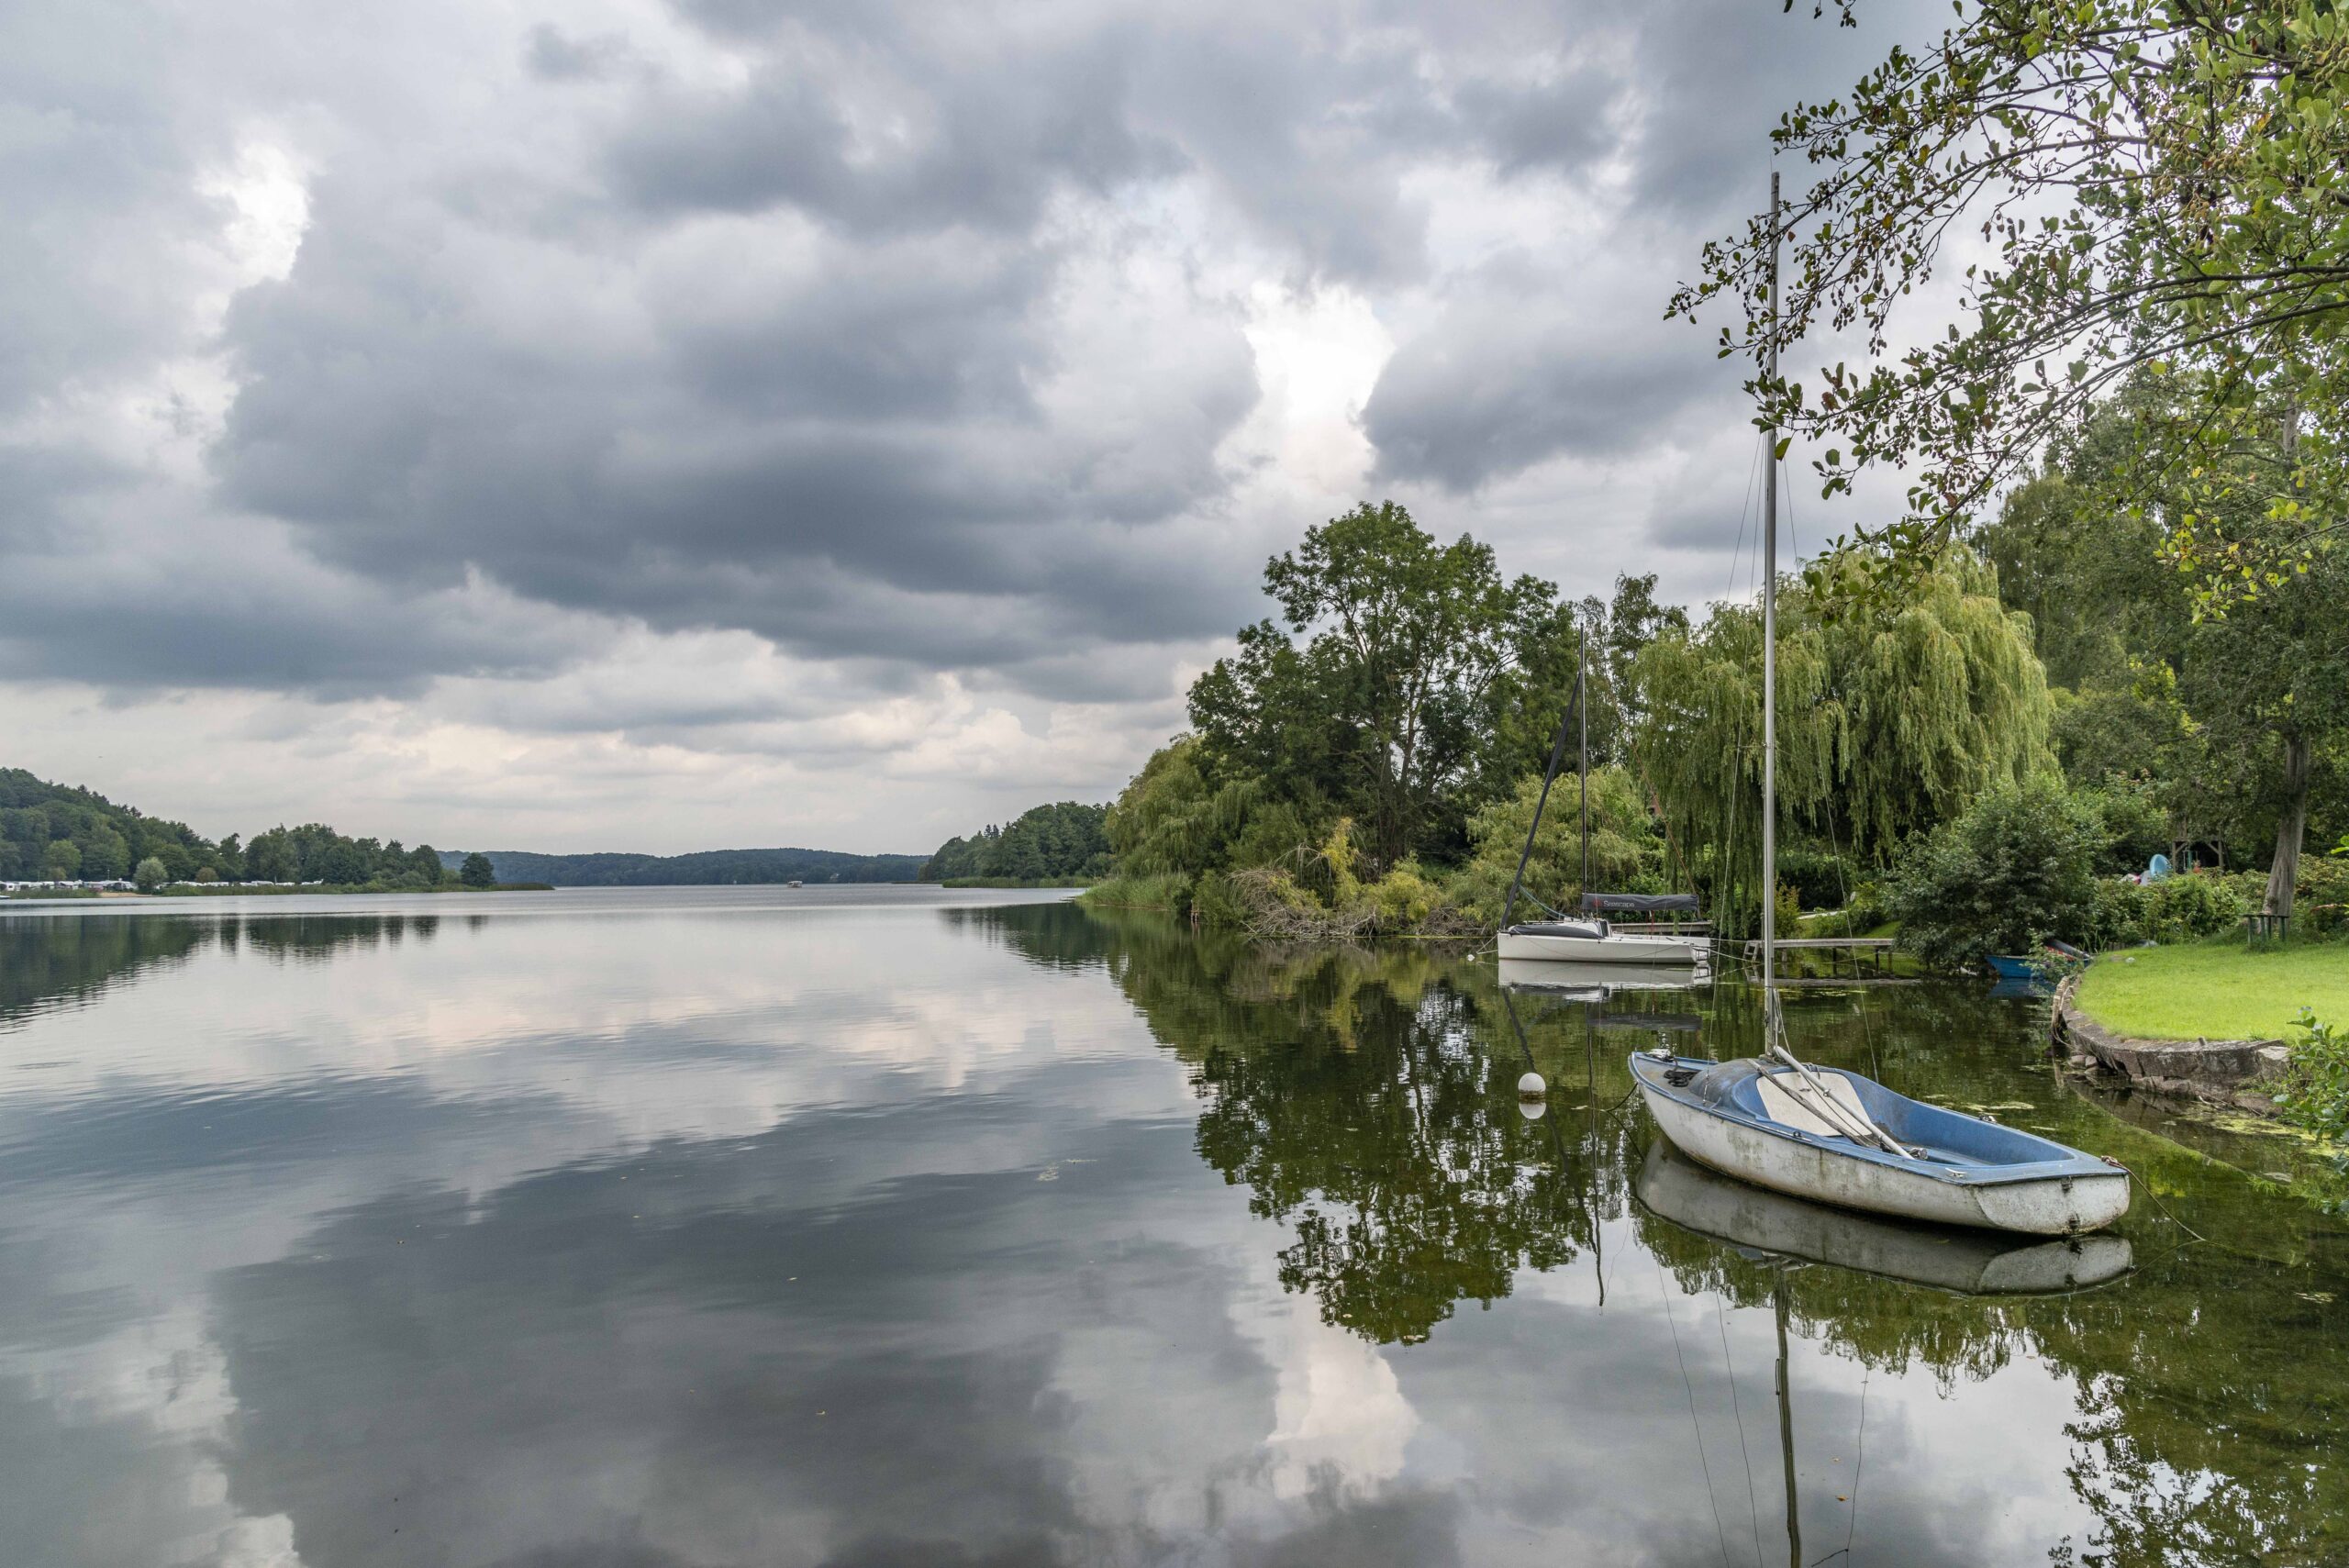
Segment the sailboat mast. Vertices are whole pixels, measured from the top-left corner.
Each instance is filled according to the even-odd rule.
[[[1775,850],[1776,846],[1775,782],[1776,750],[1775,716],[1776,675],[1776,606],[1777,518],[1776,495],[1777,430],[1774,418],[1765,423],[1764,526],[1764,767],[1761,834],[1763,867],[1762,940],[1762,974],[1766,1007],[1775,978],[1776,905]],[[1768,289],[1770,315],[1765,347],[1765,387],[1774,385],[1777,376],[1779,208],[1779,176],[1774,171],[1770,182]]]
[[[1590,891],[1590,840],[1588,813],[1588,768],[1586,678],[1587,624],[1583,627],[1578,652],[1576,697],[1575,704],[1579,726],[1579,772],[1581,794],[1580,850],[1580,892],[1586,901]]]

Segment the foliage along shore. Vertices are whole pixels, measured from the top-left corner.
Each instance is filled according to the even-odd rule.
[[[468,855],[453,869],[432,846],[348,837],[323,824],[273,828],[246,840],[233,833],[216,842],[176,821],[149,816],[88,789],[52,784],[20,769],[0,769],[0,882],[134,883],[143,891],[172,884],[303,884],[383,892],[431,891],[446,886],[484,887],[498,880],[485,859]]]
[[[2074,471],[2097,461],[2101,431],[2087,428],[1988,527],[1854,611],[1837,584],[1874,570],[1865,551],[1832,550],[1780,589],[1779,906],[1783,927],[1825,936],[1895,928],[1929,968],[1956,973],[2058,937],[2089,947],[2212,936],[2256,909],[2296,908],[2302,935],[2340,929],[2349,908],[2349,860],[2299,854],[2301,838],[2349,833],[2349,706],[2307,678],[2349,662],[2334,641],[2339,571],[2309,573],[2222,624],[2198,621],[2190,592],[2154,569],[2143,522],[2081,517]],[[1188,729],[1155,752],[1102,817],[1108,873],[1083,895],[1095,907],[1164,908],[1208,925],[1280,940],[1489,932],[1500,916],[1586,638],[1591,773],[1557,779],[1527,873],[1525,913],[1577,901],[1579,805],[1587,782],[1593,883],[1613,892],[1697,890],[1724,936],[1749,934],[1760,917],[1760,621],[1752,602],[1719,601],[1698,617],[1655,600],[1653,576],[1619,578],[1612,598],[1567,602],[1540,578],[1504,578],[1489,549],[1466,537],[1443,545],[1391,502],[1330,519],[1266,566],[1265,592],[1280,607],[1191,685]],[[2283,867],[2136,881],[2155,853],[2235,862],[2265,840]]]

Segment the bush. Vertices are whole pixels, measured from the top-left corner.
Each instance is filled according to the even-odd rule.
[[[1181,913],[1189,910],[1192,895],[1192,877],[1180,873],[1171,873],[1150,875],[1114,875],[1094,884],[1078,896],[1081,902],[1101,907],[1164,909]]]
[[[2329,856],[2304,855],[2295,890],[2295,929],[2298,933],[2318,937],[2332,936],[2349,929],[2349,858],[2339,858],[2339,851]]]
[[[2175,876],[2143,885],[2121,879],[2100,880],[2095,889],[2091,916],[2078,940],[2081,945],[2101,950],[2149,942],[2179,942],[2220,935],[2238,926],[2253,906],[2232,878],[2197,873]]]
[[[1971,970],[1991,953],[2030,953],[2051,937],[2077,940],[2087,935],[2096,916],[2097,884],[2093,868],[2105,839],[2096,812],[2068,793],[2058,780],[2042,776],[2021,785],[2002,784],[1980,797],[1959,817],[1907,846],[1886,886],[1887,912],[1902,925],[1901,941],[1936,970]]]
[[[1777,884],[1774,915],[1776,931],[1781,938],[1794,938],[1801,933],[1801,901],[1796,888],[1784,880]]]
[[[2274,1098],[2286,1120],[2334,1140],[2349,1140],[2349,1035],[2318,1019],[2312,1010],[2303,1006],[2294,1026],[2306,1037],[2295,1044],[2281,1084]]]
[[[1782,889],[1792,888],[1803,909],[1812,910],[1842,908],[1860,880],[1854,866],[1843,857],[1815,846],[1796,845],[1780,851],[1776,862],[1776,874]]]
[[[151,856],[139,862],[134,873],[134,883],[141,892],[153,893],[165,884],[169,878],[167,870],[160,859]]]
[[[2145,939],[2159,942],[2175,942],[2218,935],[2238,926],[2254,906],[2254,900],[2246,896],[2234,878],[2188,874],[2167,878],[2143,886],[2147,898]]]
[[[2097,951],[2136,945],[2152,940],[2147,933],[2151,903],[2148,888],[2124,879],[2099,879],[2095,886],[2090,916],[2079,945]]]

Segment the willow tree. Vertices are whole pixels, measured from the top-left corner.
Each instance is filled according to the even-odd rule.
[[[1777,798],[1781,830],[1810,834],[1877,862],[1905,838],[1955,816],[1987,787],[2053,766],[2047,738],[2053,706],[2027,619],[2000,605],[1993,572],[1969,550],[1944,551],[1927,571],[1900,582],[1898,599],[1874,617],[1828,615],[1845,574],[1869,570],[1868,561],[1834,556],[1779,590]],[[1642,651],[1633,669],[1644,713],[1633,751],[1642,774],[1658,799],[1674,840],[1710,888],[1716,918],[1733,929],[1751,924],[1759,907],[1762,674],[1761,616],[1753,605],[1720,604],[1700,628],[1664,634]]]

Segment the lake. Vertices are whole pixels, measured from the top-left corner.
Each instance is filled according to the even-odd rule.
[[[1756,993],[1735,982],[1649,992],[1504,992],[1491,962],[1423,948],[1269,951],[1030,894],[833,887],[605,890],[467,897],[195,900],[0,912],[0,1529],[11,1563],[650,1568],[682,1565],[1376,1564],[2298,1564],[2349,1562],[2349,1205],[2296,1144],[2082,1095],[2044,1060],[2045,1003],[1959,984],[1799,992],[1787,1004],[1798,1050],[2126,1161],[2144,1180],[2120,1236],[2132,1267],[2099,1284],[2110,1249],[2053,1257],[1762,1203],[1668,1157],[1632,1095],[1625,1057],[1659,1040],[1727,1057],[1759,1040]],[[1555,1087],[1534,1118],[1513,1091],[1531,1060]]]

